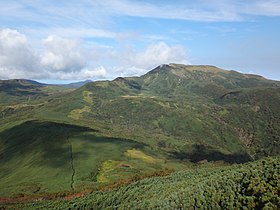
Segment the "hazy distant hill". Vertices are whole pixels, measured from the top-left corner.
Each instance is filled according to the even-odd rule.
[[[86,80],[84,81],[77,82],[61,85],[62,86],[68,88],[78,88],[90,82],[93,82],[90,80]]]
[[[61,93],[67,92],[80,87],[92,81],[88,80],[79,82],[60,85],[61,84],[55,84],[57,85],[51,84],[41,83],[33,80],[19,79],[13,79],[11,80],[0,80],[0,91],[1,89],[0,96],[1,98],[0,103],[4,104],[24,102],[28,102],[32,101],[52,95],[55,95]]]

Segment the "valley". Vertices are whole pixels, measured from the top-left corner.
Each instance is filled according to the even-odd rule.
[[[271,179],[272,193],[270,204],[277,206],[275,190],[279,183],[280,121],[280,82],[266,79],[260,76],[244,74],[234,71],[225,70],[212,66],[198,65],[164,64],[139,77],[119,77],[111,81],[102,81],[88,82],[79,87],[47,85],[26,80],[10,80],[0,81],[0,198],[50,195],[62,193],[67,194],[75,193],[90,189],[94,192],[82,198],[78,198],[74,201],[63,201],[61,208],[89,206],[97,208],[135,208],[141,204],[143,208],[160,208],[165,205],[171,208],[180,208],[180,205],[190,205],[183,208],[197,208],[203,204],[201,200],[209,201],[202,198],[194,204],[195,196],[200,195],[198,191],[187,201],[174,201],[180,198],[179,192],[188,197],[198,182],[202,183],[201,189],[207,186],[214,178],[223,175],[223,180],[210,186],[215,192],[227,179],[233,180],[233,186],[237,187],[240,178],[254,167],[258,172],[260,177],[265,176],[259,167],[268,167],[276,175]],[[110,189],[105,196],[102,191],[95,190],[137,176],[143,176],[144,180],[125,184],[116,189]],[[171,193],[166,203],[161,203],[161,198],[153,194],[162,188]],[[150,177],[146,174],[155,174],[163,170],[171,171],[163,177]],[[60,201],[51,201],[37,205],[47,205],[50,209]],[[189,188],[184,188],[189,184],[182,181],[187,179],[194,180],[194,184]],[[129,193],[126,198],[113,196],[121,195],[127,189]],[[145,192],[146,186],[152,186],[156,189]],[[176,192],[176,185],[180,186],[181,191]],[[246,203],[241,198],[239,205]],[[232,178],[233,174],[238,174],[238,178]],[[94,200],[105,200],[102,204]],[[169,196],[163,194],[163,200]],[[257,175],[252,180],[259,179]],[[226,204],[221,201],[221,207]],[[129,202],[130,198],[136,202]],[[150,179],[144,179],[145,175]],[[124,203],[117,199],[123,199]]]

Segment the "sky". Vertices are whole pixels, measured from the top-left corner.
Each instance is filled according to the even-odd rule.
[[[196,65],[214,65],[221,68],[238,71],[243,73],[258,74],[270,79],[280,80],[280,0],[155,0],[35,0],[0,0],[0,79],[8,79],[21,78],[53,83],[64,83],[89,79],[93,80],[110,79],[120,76],[134,76],[141,75],[161,64],[178,63]]]

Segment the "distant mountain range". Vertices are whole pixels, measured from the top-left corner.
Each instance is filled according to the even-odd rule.
[[[68,88],[78,88],[88,83],[93,82],[90,80],[86,80],[84,81],[77,82],[61,85],[62,86]]]
[[[55,94],[63,92],[67,92],[80,87],[90,82],[93,82],[90,80],[82,81],[73,83],[65,84],[51,84],[41,83],[33,80],[21,79],[13,79],[9,80],[0,80],[0,91],[1,89],[0,96],[1,97],[0,104],[5,102],[5,104],[36,100],[42,97],[44,97]]]
[[[5,83],[6,84],[13,84],[17,83],[22,84],[27,84],[29,83],[36,86],[61,86],[69,88],[78,88],[90,82],[92,82],[91,80],[87,80],[83,81],[75,82],[67,84],[51,84],[41,83],[34,80],[22,79],[12,79],[10,80],[0,80],[1,84]]]

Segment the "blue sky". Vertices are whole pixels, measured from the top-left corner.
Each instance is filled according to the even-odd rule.
[[[70,0],[34,0],[1,0],[0,7],[0,79],[21,78],[33,79],[49,82],[64,82],[90,79],[94,80],[103,79],[112,79],[118,76],[125,76],[140,75],[163,63],[208,64],[227,69],[233,69],[241,72],[259,74],[271,79],[280,80],[280,52],[280,0],[199,0],[195,1],[183,0],[146,0],[142,1],[132,0],[82,0],[78,1]]]

